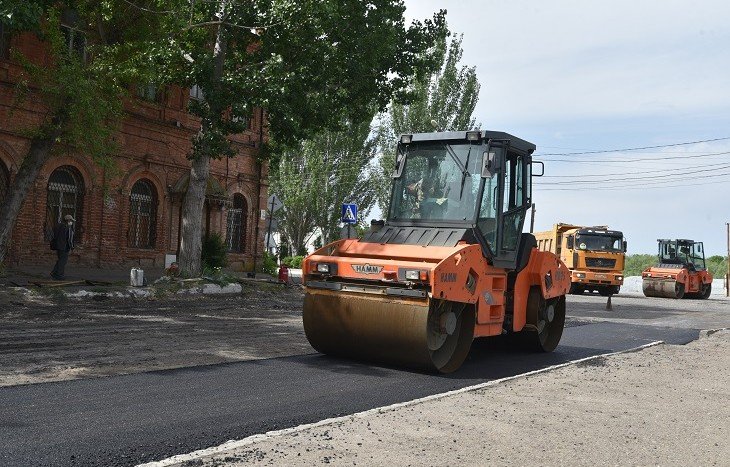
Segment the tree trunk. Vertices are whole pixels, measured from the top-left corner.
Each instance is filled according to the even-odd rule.
[[[42,132],[43,136],[33,138],[29,149],[21,164],[20,168],[11,185],[0,207],[0,263],[5,262],[12,234],[21,208],[41,169],[49,158],[56,139],[61,133],[57,124],[52,131]],[[36,213],[37,217],[42,214]]]
[[[191,162],[189,185],[183,201],[181,238],[179,263],[181,267],[181,272],[189,277],[197,277],[202,271],[201,255],[202,251],[202,217],[210,165],[210,157],[206,155],[200,155]]]
[[[183,201],[183,214],[179,262],[181,272],[186,276],[196,277],[202,273],[202,217],[208,178],[210,169],[211,149],[208,144],[204,144],[194,152],[191,167],[189,185]],[[213,48],[214,66],[209,89],[203,91],[215,93],[222,80],[226,49],[224,29],[222,23],[217,27],[216,40]],[[200,141],[206,141],[206,132],[213,131],[211,118],[203,117],[198,137]],[[222,22],[225,18],[225,12],[228,0],[221,0],[216,19]],[[208,112],[212,115],[220,115],[222,109],[212,105]],[[215,98],[210,101],[215,102]]]

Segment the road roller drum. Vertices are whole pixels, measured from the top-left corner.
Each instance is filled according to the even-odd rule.
[[[386,298],[365,294],[353,294],[314,290],[306,294],[303,313],[303,320],[306,336],[313,347],[320,352],[333,355],[447,373],[457,369],[467,356],[473,338],[474,322],[473,307],[463,304],[455,304],[431,299],[415,300]]]
[[[642,279],[642,289],[645,296],[650,297],[660,297],[678,299],[684,298],[684,285],[672,279],[660,279],[646,278],[646,277]]]

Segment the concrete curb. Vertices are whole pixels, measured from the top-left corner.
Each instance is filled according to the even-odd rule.
[[[552,371],[585,362],[611,356],[640,351],[644,349],[663,344],[665,341],[655,341],[644,345],[624,350],[587,357],[508,377],[498,379],[459,389],[408,401],[368,410],[349,415],[327,419],[316,422],[254,435],[238,440],[232,440],[219,445],[185,454],[181,454],[157,461],[141,464],[137,467],[165,467],[184,462],[189,462],[208,456],[247,446],[254,443],[289,434],[301,432],[309,429],[383,413],[440,399],[455,395],[479,390],[498,385],[502,383]]]

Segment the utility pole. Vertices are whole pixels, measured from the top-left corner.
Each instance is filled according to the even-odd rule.
[[[726,296],[730,298],[730,223],[726,223],[727,231],[727,267],[728,265],[726,276],[725,278]]]

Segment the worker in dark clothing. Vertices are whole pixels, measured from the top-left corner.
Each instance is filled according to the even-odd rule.
[[[65,268],[70,251],[74,249],[74,224],[75,220],[72,215],[68,214],[63,217],[64,222],[60,223],[54,228],[53,235],[53,239],[51,245],[52,249],[56,250],[57,256],[57,261],[51,273],[52,277],[57,280],[63,280],[65,277]]]

